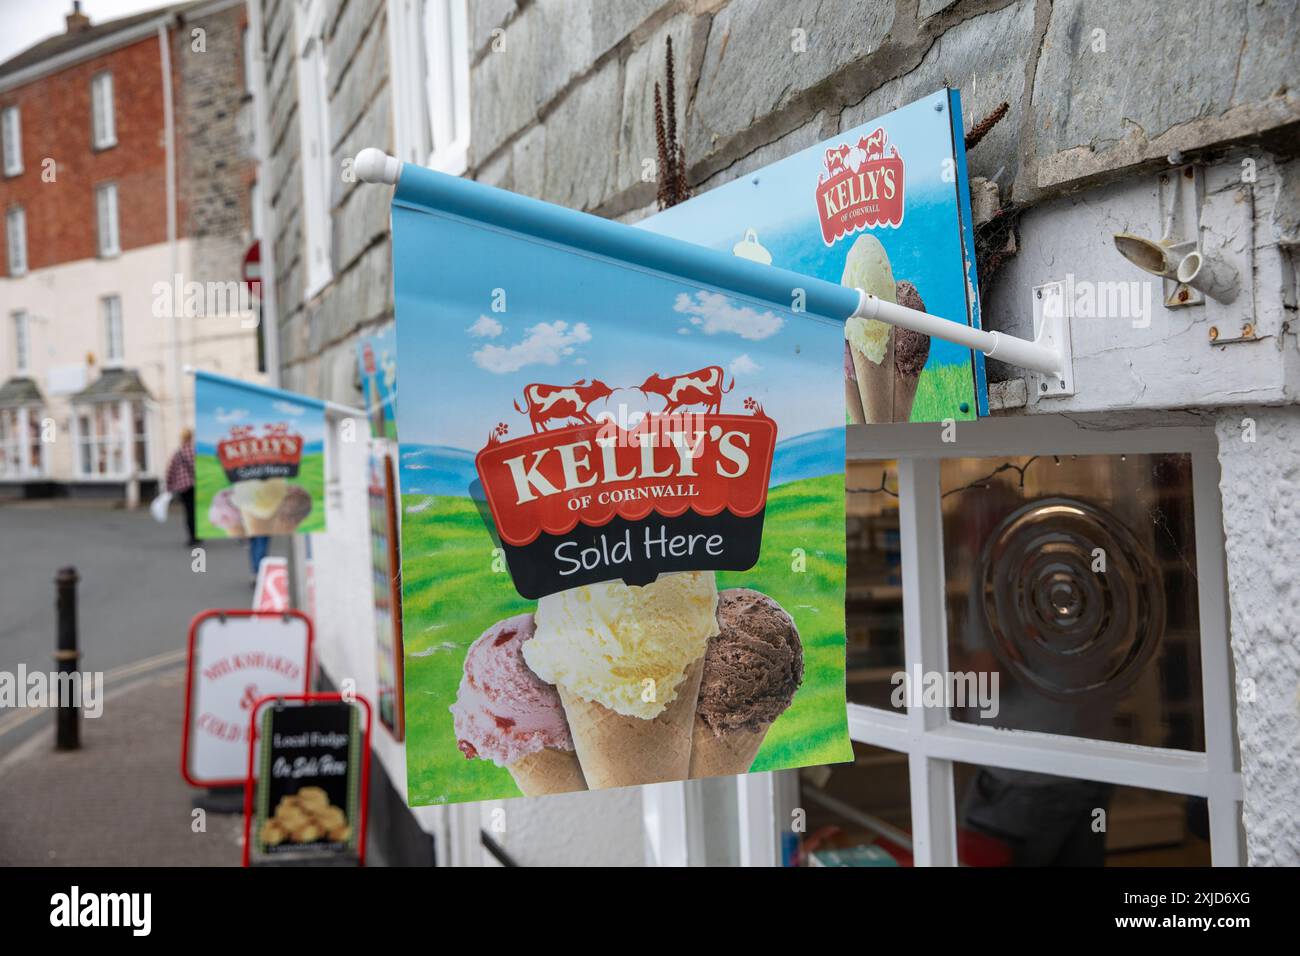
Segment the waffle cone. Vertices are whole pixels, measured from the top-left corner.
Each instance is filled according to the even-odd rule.
[[[242,512],[244,529],[247,536],[256,536],[267,535],[276,533],[278,521],[274,515],[269,518],[260,518],[253,516],[246,512]]]
[[[859,391],[856,381],[845,379],[845,399],[849,424],[862,424],[865,420]]]
[[[712,730],[704,721],[697,717],[694,722],[690,767],[690,778],[697,778],[743,774],[748,772],[767,734],[770,724],[764,724],[759,731],[734,730],[721,736],[715,736]]]
[[[693,722],[698,699],[703,662],[702,656],[687,668],[673,701],[655,719],[644,719],[622,715],[596,702],[586,700],[558,686],[584,777],[591,790],[687,779],[689,773]]]
[[[893,404],[894,390],[893,331],[891,328],[885,355],[880,363],[873,362],[856,347],[851,346],[851,353],[857,377],[859,393],[866,423],[887,423],[893,421]]]
[[[919,376],[896,374],[894,381],[893,398],[893,421],[908,422],[910,419],[919,381]]]
[[[547,747],[535,753],[526,755],[507,767],[524,796],[530,797],[587,790],[587,786],[575,752]]]

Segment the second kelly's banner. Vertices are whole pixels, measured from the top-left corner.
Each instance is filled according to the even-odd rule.
[[[858,300],[842,288],[810,290],[806,279],[408,165],[396,191],[393,212],[400,434],[401,539],[407,765],[410,804],[419,805],[604,788],[851,760],[845,704],[843,318]]]
[[[318,532],[326,530],[324,491],[324,405],[318,400],[197,370],[195,374],[195,464],[197,532],[200,539]]]

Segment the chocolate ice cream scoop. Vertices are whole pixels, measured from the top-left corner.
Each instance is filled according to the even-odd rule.
[[[309,492],[305,489],[292,484],[287,490],[284,498],[275,515],[276,521],[285,533],[292,532],[297,526],[312,511],[312,500]]]
[[[761,732],[788,708],[803,677],[803,655],[798,631],[790,615],[767,595],[743,587],[719,591],[717,618],[720,631],[707,645],[697,713],[716,736],[735,730]]]
[[[899,327],[895,328],[895,348],[894,355],[895,367],[899,375],[918,377],[928,360],[931,339],[928,335]],[[904,280],[896,282],[896,294],[897,304],[920,311],[926,311],[924,303],[915,286],[909,281]]]

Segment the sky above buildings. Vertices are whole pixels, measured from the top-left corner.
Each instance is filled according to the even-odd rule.
[[[72,0],[0,0],[0,63],[54,34],[62,33],[65,27],[64,16],[72,10]],[[159,0],[82,0],[82,10],[95,24],[169,5]]]

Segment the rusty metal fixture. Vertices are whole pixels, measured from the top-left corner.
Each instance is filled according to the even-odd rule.
[[[983,119],[972,127],[970,131],[964,135],[964,148],[969,151],[981,141],[987,134],[1007,113],[1009,109],[1009,103],[1005,101],[1000,104]]]
[[[1209,338],[1211,342],[1216,342],[1219,336],[1219,331],[1216,325],[1209,328]]]
[[[1253,323],[1245,323],[1242,328],[1242,338],[1254,339],[1255,335],[1255,329]]]

